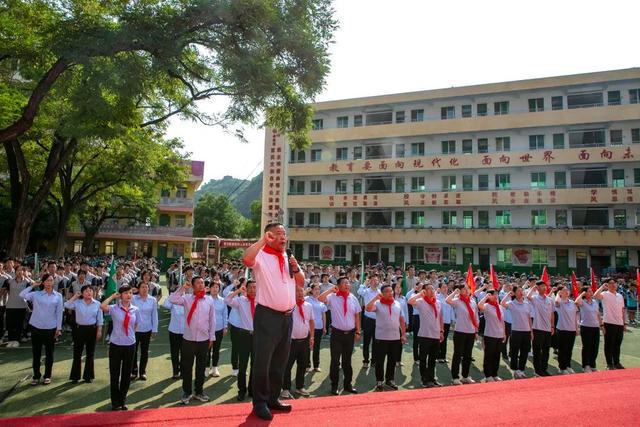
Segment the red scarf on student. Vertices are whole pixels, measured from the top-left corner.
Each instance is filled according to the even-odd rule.
[[[498,320],[501,321],[502,321],[502,316],[500,307],[497,301],[492,301],[494,302],[489,301],[486,303],[494,307],[495,307],[496,312]]]
[[[296,302],[298,309],[300,315],[303,321],[303,322],[307,323],[306,322],[304,314],[303,305],[305,301],[304,299],[297,299]]]
[[[470,298],[467,296],[460,295],[459,298],[466,305],[470,319],[476,330],[477,331],[478,330],[478,326],[475,314],[471,306],[470,302]]]
[[[247,296],[247,298],[250,302],[251,306],[251,311],[252,319],[254,318],[255,310],[255,296]]]
[[[121,311],[122,309],[125,313],[125,315],[123,323],[124,332],[126,336],[128,336],[129,330],[128,330],[130,319],[129,309],[124,307],[120,305]]]
[[[381,304],[383,304],[388,306],[389,314],[391,317],[392,313],[392,306],[396,299],[392,298],[387,299],[383,297],[383,298],[380,299]]]
[[[437,320],[438,316],[436,301],[436,297],[430,298],[425,297],[424,300],[427,303],[432,307],[434,314],[434,315]]]
[[[277,250],[267,245],[265,245],[264,249],[263,247],[264,252],[275,256],[278,258],[279,266],[281,274],[284,275],[284,268],[285,264],[284,253]]]
[[[350,291],[338,291],[336,294],[337,296],[342,297],[344,298],[343,307],[344,314],[346,317],[347,312],[347,308],[348,306],[347,301],[350,293],[348,292]]]
[[[200,299],[204,298],[205,294],[205,290],[194,293],[194,300],[191,307],[187,317],[187,325],[190,325],[190,322],[193,315],[197,307],[198,303]]]

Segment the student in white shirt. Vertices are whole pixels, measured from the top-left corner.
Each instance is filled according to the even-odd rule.
[[[615,280],[611,278],[607,278],[603,280],[603,285],[594,293],[594,298],[601,301],[603,306],[604,338],[605,342],[604,347],[605,357],[607,365],[607,369],[611,370],[618,369],[624,369],[620,362],[620,350],[626,326],[624,319],[624,299],[622,295],[617,292],[617,284]]]
[[[306,397],[310,395],[304,386],[304,378],[309,356],[309,350],[314,346],[314,338],[315,326],[312,305],[304,300],[304,290],[300,287],[296,287],[296,305],[292,314],[293,322],[291,338],[291,346],[288,360],[284,375],[283,388],[280,397],[286,399],[290,399],[293,397],[290,392],[291,384],[291,373],[294,363],[296,364],[296,388],[295,392],[300,395]]]
[[[327,334],[326,324],[327,306],[318,300],[320,293],[320,289],[319,284],[311,283],[310,288],[311,294],[306,299],[311,305],[313,309],[314,321],[314,334],[313,355],[312,359],[313,363],[313,370],[316,372],[321,372],[320,363],[320,348],[323,335]],[[311,368],[309,363],[307,371],[309,372]]]
[[[170,310],[170,320],[168,328],[169,334],[170,351],[172,367],[172,378],[175,380],[180,379],[181,354],[182,340],[184,332],[186,319],[184,308],[182,305],[171,303],[170,299],[166,298],[162,305],[165,308]]]
[[[220,295],[220,281],[214,281],[210,286],[210,292],[209,297],[213,300],[216,312],[216,339],[213,346],[207,353],[207,369],[205,372],[205,376],[219,377],[220,375],[218,367],[220,350],[221,344],[224,337],[227,333],[228,311],[224,299]]]
[[[385,386],[390,389],[397,391],[398,387],[395,383],[395,374],[397,347],[407,342],[406,333],[406,325],[400,304],[394,299],[391,285],[384,285],[381,289],[381,293],[376,295],[366,306],[367,312],[376,312],[376,320],[375,339],[377,340],[375,373],[377,382],[376,391],[383,391]],[[386,371],[384,366],[385,357],[387,361]]]

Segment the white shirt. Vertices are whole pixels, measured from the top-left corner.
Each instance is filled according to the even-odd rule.
[[[210,297],[214,303],[215,308],[216,312],[216,330],[219,331],[224,329],[227,327],[228,315],[228,310],[224,300],[220,295],[214,298],[213,296],[209,295],[209,299]]]
[[[149,295],[147,297],[143,298],[138,295],[133,295],[132,304],[138,308],[140,317],[137,332],[148,332],[157,333],[158,329],[158,319],[157,300]]]
[[[400,319],[404,318],[400,304],[395,299],[391,305],[386,305],[379,301],[375,301],[376,313],[377,311],[375,334],[375,339],[380,340],[400,340]]]
[[[327,306],[330,311],[331,309],[331,326],[342,331],[350,331],[355,329],[355,315],[361,312],[362,310],[356,297],[351,294],[350,293],[347,299],[347,312],[345,316],[344,311],[344,298],[333,293],[327,296]]]
[[[310,303],[305,301],[302,305],[304,316],[304,320],[300,314],[298,306],[295,307],[292,314],[293,322],[291,339],[303,339],[309,337],[310,329],[309,322],[313,317],[313,309]]]
[[[422,298],[419,298],[414,305],[414,313],[419,312],[420,314],[420,327],[417,336],[434,339],[440,339],[440,331],[444,331],[444,323],[442,313],[443,304],[436,299],[437,318],[431,305]]]
[[[358,290],[358,294],[362,297],[365,308],[370,301],[380,293],[379,286],[375,290],[362,284]],[[371,312],[365,311],[364,314],[367,317],[376,320],[376,312]]]
[[[601,293],[603,309],[603,322],[616,325],[624,325],[623,311],[624,305],[624,300],[622,295],[617,293],[613,293],[606,291]]]
[[[256,303],[277,311],[283,312],[291,310],[295,305],[296,298],[295,293],[296,286],[294,278],[289,277],[288,258],[284,253],[284,271],[280,272],[278,257],[260,250],[255,259],[254,265],[249,267],[253,268],[254,275],[256,279],[257,290],[256,297]]]
[[[309,296],[305,298],[307,302],[311,304],[313,310],[314,324],[314,329],[323,329],[324,327],[323,314],[328,310],[326,305],[318,300],[314,296]]]
[[[252,332],[254,330],[253,325],[253,316],[251,312],[251,302],[247,297],[242,295],[238,295],[232,298],[231,295],[224,298],[225,303],[229,306],[236,309],[238,314],[239,319],[239,323],[238,327]],[[256,299],[256,306],[257,304],[257,297]]]
[[[166,308],[170,310],[170,321],[168,329],[172,333],[181,335],[184,333],[186,318],[184,311],[184,307],[182,305],[174,304],[167,297],[162,305]]]
[[[198,301],[198,305],[193,314],[190,323],[185,322],[185,328],[183,338],[188,341],[202,342],[203,341],[215,341],[215,307],[212,299],[205,296]],[[185,316],[185,320],[196,297],[192,294],[184,295],[184,288],[181,287],[169,297],[170,302],[184,306]]]

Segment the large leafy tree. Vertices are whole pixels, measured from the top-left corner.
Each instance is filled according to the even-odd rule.
[[[235,238],[239,237],[243,228],[246,219],[235,209],[226,195],[218,194],[208,193],[200,198],[194,210],[194,216],[195,220],[193,232],[195,237],[204,237],[214,235],[224,238]]]
[[[140,2],[85,0],[0,0],[0,142],[3,146],[10,180],[10,196],[14,225],[9,253],[22,256],[34,216],[46,200],[62,167],[84,138],[109,140],[118,136],[126,129],[152,127],[162,130],[168,117],[177,115],[206,123],[230,127],[235,123],[257,124],[262,113],[266,111],[266,123],[286,133],[294,145],[303,146],[309,143],[307,132],[310,126],[311,112],[308,103],[320,90],[328,70],[328,47],[336,25],[329,0],[151,0]],[[222,97],[216,114],[201,111],[196,101]],[[26,154],[25,145],[35,144],[43,150],[35,166]]]
[[[187,177],[187,164],[176,151],[182,146],[179,141],[158,139],[153,133],[139,129],[127,134],[117,140],[103,141],[83,141],[60,169],[58,178],[51,194],[57,217],[55,256],[61,257],[64,253],[66,232],[71,216],[84,204],[101,193],[120,184],[129,183],[130,188],[141,189],[157,201],[160,187],[174,187]]]

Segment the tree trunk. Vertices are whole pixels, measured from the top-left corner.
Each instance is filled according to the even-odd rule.
[[[95,237],[97,233],[98,229],[96,228],[90,228],[84,230],[85,235],[83,239],[83,254],[85,255],[92,256],[96,255],[94,252]]]
[[[31,230],[33,224],[35,220],[35,216],[30,214],[28,209],[21,208],[15,212],[14,216],[15,220],[9,247],[8,250],[8,255],[13,258],[21,259],[25,256]]]
[[[63,204],[60,206],[58,206],[58,218],[56,240],[55,252],[55,257],[58,258],[63,257],[64,255],[66,243],[67,230],[67,226],[69,221],[70,213],[68,207]]]

